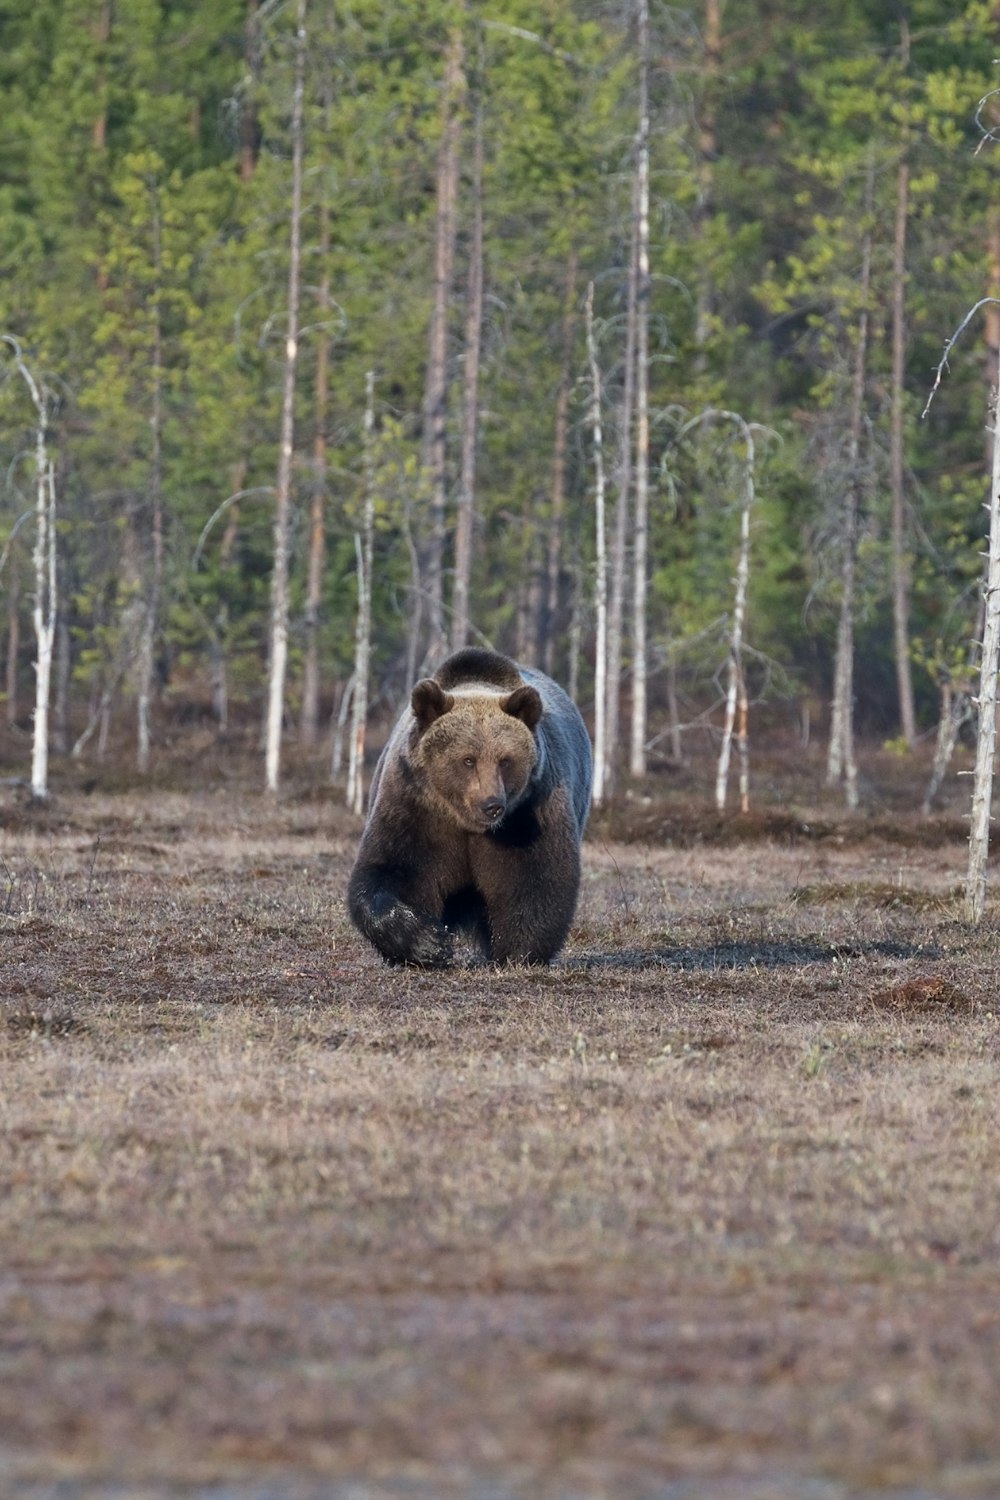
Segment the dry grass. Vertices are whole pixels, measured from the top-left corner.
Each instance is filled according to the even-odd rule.
[[[583,1496],[833,1500],[902,1488],[927,1496],[1000,1494],[999,914],[971,934],[959,921],[964,844],[942,832],[926,849],[871,826],[726,828],[698,842],[699,813],[649,807],[647,820],[688,830],[670,845],[620,842],[608,818],[588,846],[580,916],[564,959],[550,971],[387,971],[347,927],[341,895],[358,828],[329,800],[304,796],[279,805],[233,791],[63,794],[37,812],[7,801],[0,880],[0,1125],[0,1491],[5,1497],[280,1496]]]

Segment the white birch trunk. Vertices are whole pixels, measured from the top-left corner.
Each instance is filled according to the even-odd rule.
[[[43,799],[48,795],[49,720],[53,656],[58,604],[56,550],[56,498],[54,469],[49,457],[47,443],[48,421],[47,392],[39,386],[24,360],[18,342],[8,334],[2,340],[10,349],[17,369],[27,388],[36,412],[35,447],[35,516],[33,625],[36,638],[36,686],[32,744],[31,791],[34,798]]]
[[[276,489],[271,596],[271,624],[265,760],[266,788],[276,794],[279,785],[284,693],[288,648],[288,612],[289,519],[294,431],[294,402],[298,344],[298,310],[300,282],[303,152],[303,107],[306,43],[306,0],[298,0],[296,32],[292,124],[293,163],[288,296],[288,318],[278,474]]]
[[[613,790],[620,763],[619,729],[621,717],[621,683],[623,666],[626,578],[627,565],[626,552],[632,472],[632,422],[635,376],[635,326],[636,320],[638,215],[633,201],[632,210],[632,228],[627,285],[625,366],[619,426],[618,474],[616,480],[616,498],[610,566],[605,765],[605,791]]]
[[[969,863],[965,897],[965,913],[968,923],[977,924],[983,915],[986,890],[986,866],[989,844],[996,738],[998,672],[1000,668],[1000,435],[1000,394],[994,399],[993,449],[989,506],[989,540],[984,601],[985,607],[978,704],[979,722],[969,841]]]
[[[723,735],[716,780],[716,805],[720,812],[725,808],[733,734],[739,713],[739,750],[741,810],[748,811],[749,793],[748,740],[747,735],[748,708],[742,650],[750,572],[750,523],[755,494],[754,466],[755,452],[752,432],[748,424],[735,413],[721,413],[738,423],[746,446],[746,471],[740,517],[740,542],[735,581],[735,594],[729,646],[727,691]]]
[[[162,240],[159,204],[154,187],[152,194],[153,252],[156,281],[152,299],[153,313],[151,364],[152,397],[150,421],[152,442],[150,465],[151,549],[151,570],[148,581],[139,641],[137,683],[137,768],[142,774],[149,770],[151,746],[151,714],[155,665],[155,650],[160,608],[163,568],[162,439],[163,417],[163,363],[161,306]]]
[[[649,108],[648,103],[649,27],[648,0],[638,0],[639,96],[639,125],[637,145],[637,224],[636,433],[632,643],[633,649],[633,679],[630,759],[631,775],[639,777],[646,773],[647,705],[647,623],[648,495],[649,422],[648,403],[649,367],[648,348],[650,301],[649,232]]]
[[[452,631],[451,642],[454,651],[467,645],[470,624],[469,611],[479,406],[478,397],[484,290],[483,243],[483,123],[481,102],[476,117],[474,157],[474,186],[473,228],[469,259],[465,342],[461,474],[456,520]]]
[[[442,96],[442,134],[438,157],[434,297],[429,333],[429,354],[424,409],[423,459],[431,487],[430,536],[426,544],[427,563],[425,573],[430,638],[424,655],[428,661],[438,656],[445,642],[444,613],[444,561],[447,525],[447,339],[453,268],[459,164],[459,109],[464,90],[464,44],[461,24],[455,24],[449,39]],[[423,604],[415,598],[413,630],[417,634]]]
[[[591,412],[595,477],[595,611],[596,629],[594,695],[594,774],[592,799],[596,806],[603,802],[605,793],[606,750],[605,739],[607,648],[607,566],[602,412],[601,407],[601,380],[597,359],[593,320],[593,281],[588,286],[586,305],[586,336],[592,395]]]
[[[909,749],[914,748],[917,736],[916,716],[910,657],[910,569],[907,551],[904,475],[904,411],[906,246],[909,187],[909,167],[905,143],[897,171],[897,197],[893,260],[892,342],[892,385],[890,443],[891,539],[894,648],[901,733]]]
[[[355,535],[358,600],[351,722],[346,799],[348,807],[359,816],[362,812],[364,800],[363,769],[370,672],[371,602],[373,575],[374,520],[375,487],[373,445],[374,421],[374,372],[368,372],[366,379],[366,400],[364,420],[365,446],[365,488],[362,530]]]
[[[34,556],[35,574],[35,593],[33,616],[37,645],[35,708],[33,730],[31,788],[33,797],[44,799],[48,794],[48,734],[52,663],[57,609],[56,538],[56,502],[54,470],[47,453],[44,398],[40,397],[37,402],[39,416],[36,451],[37,494],[36,540]]]

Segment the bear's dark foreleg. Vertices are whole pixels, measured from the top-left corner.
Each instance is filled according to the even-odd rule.
[[[406,901],[400,890],[401,882],[382,866],[361,866],[354,869],[348,888],[348,908],[352,921],[388,962],[434,968],[447,966],[453,957],[453,940],[444,923]]]
[[[549,873],[536,862],[523,861],[523,868],[515,870],[509,862],[504,881],[495,885],[486,896],[488,916],[488,937],[484,945],[487,958],[497,964],[521,963],[542,965],[550,963],[565,943],[574,916],[579,880],[579,861],[574,859],[575,871],[566,869],[571,857],[563,856],[557,878],[547,878]]]

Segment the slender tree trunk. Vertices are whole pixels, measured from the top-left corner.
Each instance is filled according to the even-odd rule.
[[[704,367],[704,351],[710,335],[713,306],[713,292],[707,248],[707,231],[712,212],[714,188],[714,166],[717,149],[716,126],[716,86],[721,67],[722,49],[722,0],[705,0],[704,27],[704,85],[701,93],[698,136],[698,169],[699,199],[697,209],[698,237],[703,247],[697,276],[695,334],[698,366]]]
[[[316,425],[313,446],[313,487],[310,510],[307,587],[304,625],[305,635],[300,736],[303,747],[312,748],[318,740],[320,683],[319,656],[319,634],[326,546],[327,416],[329,393],[329,338],[326,328],[331,309],[330,286],[328,265],[330,242],[329,208],[324,194],[320,219],[320,238],[321,274],[318,297],[320,325],[317,352],[314,403]]]
[[[364,425],[365,439],[365,489],[362,530],[355,534],[358,598],[355,646],[354,685],[346,804],[358,815],[362,813],[364,796],[363,771],[370,670],[375,496],[374,439],[374,372],[368,372],[366,379],[366,395]]]
[[[853,810],[858,804],[858,794],[853,725],[855,584],[861,485],[860,464],[866,378],[872,248],[871,216],[874,172],[873,158],[870,158],[865,208],[866,224],[863,243],[860,285],[861,308],[858,321],[850,412],[847,476],[841,528],[841,598],[838,625],[830,744],[828,753],[827,782],[833,784],[844,779],[846,805]]]
[[[565,504],[565,485],[569,403],[571,385],[578,268],[578,254],[574,245],[567,266],[561,343],[562,353],[560,380],[556,401],[552,488],[547,545],[544,644],[544,669],[551,674],[555,669],[561,581],[563,568],[562,558]]]
[[[34,622],[37,645],[35,714],[34,718],[31,784],[33,797],[44,798],[48,796],[48,740],[51,676],[57,609],[56,526],[56,495],[54,470],[46,447],[47,425],[44,396],[39,393],[37,401],[38,419],[36,446],[36,517]]]
[[[926,816],[931,813],[955,749],[962,726],[975,716],[970,694],[966,684],[955,685],[947,674],[943,678],[940,691],[940,714],[932,769],[922,806],[922,812]]]
[[[633,670],[630,771],[636,778],[646,773],[647,705],[647,619],[649,421],[648,402],[649,370],[648,346],[651,288],[649,258],[649,110],[648,101],[649,33],[648,0],[638,0],[639,94],[639,125],[637,145],[637,197],[638,219],[637,258],[636,397],[636,428],[635,509],[633,575]]]
[[[633,184],[632,222],[626,305],[626,337],[622,402],[619,421],[619,440],[615,514],[610,565],[610,590],[608,628],[605,791],[609,794],[614,788],[622,756],[619,745],[627,562],[627,541],[632,473],[632,434],[634,395],[638,264],[638,211],[635,180]]]
[[[719,811],[725,808],[730,758],[734,729],[738,724],[738,749],[740,769],[741,811],[747,811],[749,804],[748,733],[748,705],[743,657],[743,640],[750,572],[750,524],[755,495],[754,465],[755,457],[753,434],[748,424],[735,413],[727,413],[738,425],[746,447],[746,469],[740,517],[740,539],[727,671],[728,677],[724,727],[716,780],[716,804]]]
[[[20,573],[18,545],[16,541],[11,544],[8,561],[7,616],[6,695],[6,721],[9,727],[16,726],[18,715],[18,664],[20,645],[20,624],[19,603]]]
[[[988,400],[992,403],[996,392],[1000,386],[1000,299],[1000,274],[1000,209],[996,209],[990,215],[987,228],[987,263],[986,296],[992,300],[986,302],[984,311],[985,377]],[[985,460],[987,472],[991,472],[993,457],[993,437],[991,432],[986,433]]]
[[[595,479],[595,620],[596,626],[594,692],[594,765],[593,802],[598,805],[604,800],[606,760],[605,733],[607,649],[607,565],[605,515],[605,474],[604,469],[601,382],[597,357],[593,318],[593,281],[588,286],[586,305],[586,335],[592,394],[591,409]]]
[[[909,164],[905,133],[897,170],[896,216],[893,251],[892,346],[892,386],[890,436],[891,538],[894,647],[901,734],[909,748],[913,748],[918,737],[910,656],[910,565],[907,545],[904,476],[904,407],[907,219],[909,202]],[[908,58],[909,46],[908,30],[903,22],[903,58]]]
[[[97,19],[95,35],[101,57],[98,69],[96,93],[99,104],[98,112],[94,118],[92,129],[92,142],[96,151],[103,151],[106,145],[107,127],[107,70],[104,59],[104,51],[111,37],[112,21],[112,0],[104,0]]]
[[[256,106],[253,96],[254,87],[259,77],[261,65],[261,43],[259,9],[259,0],[247,0],[244,30],[244,55],[247,72],[247,96],[240,116],[240,178],[245,183],[252,179],[256,166],[260,144],[260,130]]]
[[[48,450],[48,392],[39,385],[23,358],[19,344],[8,334],[1,339],[11,352],[16,367],[29,392],[36,414],[35,443],[35,516],[33,621],[36,640],[36,687],[32,745],[31,788],[33,797],[44,799],[48,794],[49,720],[53,653],[58,607],[56,536],[56,494],[54,469]]]
[[[456,651],[467,644],[469,633],[469,608],[474,518],[476,461],[479,415],[478,392],[480,367],[484,288],[483,220],[483,115],[481,98],[476,109],[473,176],[473,222],[469,258],[465,342],[461,471],[456,523],[452,627],[452,649]]]
[[[446,638],[444,624],[444,563],[447,523],[447,411],[448,319],[452,286],[458,181],[460,105],[464,91],[464,48],[461,24],[454,26],[448,44],[442,100],[443,127],[438,157],[434,295],[429,336],[429,351],[424,412],[423,462],[430,484],[430,534],[426,546],[427,563],[424,572],[427,600],[429,638],[424,658],[431,660],[439,654]]]
[[[155,283],[152,299],[151,396],[151,449],[149,481],[150,527],[150,565],[139,645],[137,681],[137,769],[144,774],[149,770],[151,743],[151,710],[154,683],[156,638],[158,633],[163,566],[162,443],[163,415],[163,365],[161,295],[162,271],[162,234],[157,189],[153,186],[151,202],[153,225],[153,256]]]
[[[225,738],[229,729],[229,709],[227,643],[229,624],[228,605],[224,598],[220,601],[215,617],[211,648],[211,687],[213,711],[218,738]],[[220,567],[224,570],[229,566],[233,558],[239,531],[240,507],[235,501],[228,510],[220,548]],[[237,494],[244,489],[247,467],[246,460],[241,458],[235,466],[232,493]]]
[[[294,403],[298,346],[298,317],[300,281],[303,155],[303,115],[306,44],[306,0],[298,0],[297,11],[292,118],[292,199],[289,242],[288,317],[278,473],[276,486],[271,593],[271,627],[265,762],[266,788],[276,794],[279,784],[284,692],[287,663],[289,598],[288,594],[289,534],[294,427]]]
[[[968,923],[977,924],[983,915],[986,890],[986,862],[988,857],[997,732],[998,678],[1000,671],[1000,392],[994,396],[993,446],[989,504],[989,538],[984,599],[984,617],[978,701],[978,734],[969,841],[969,862],[965,898],[965,913]]]
[[[56,667],[51,744],[61,754],[65,754],[69,747],[69,701],[72,664],[71,635],[64,609],[58,614],[56,630],[55,663]],[[67,598],[64,579],[60,586],[60,597]]]

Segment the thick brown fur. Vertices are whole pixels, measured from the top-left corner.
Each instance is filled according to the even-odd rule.
[[[547,963],[564,943],[575,908],[580,876],[580,843],[589,805],[592,767],[589,741],[579,711],[552,679],[491,652],[469,649],[450,657],[434,677],[419,682],[381,757],[372,782],[369,813],[348,891],[349,912],[355,924],[388,961],[438,967],[452,961],[455,931],[469,933],[488,961]]]

